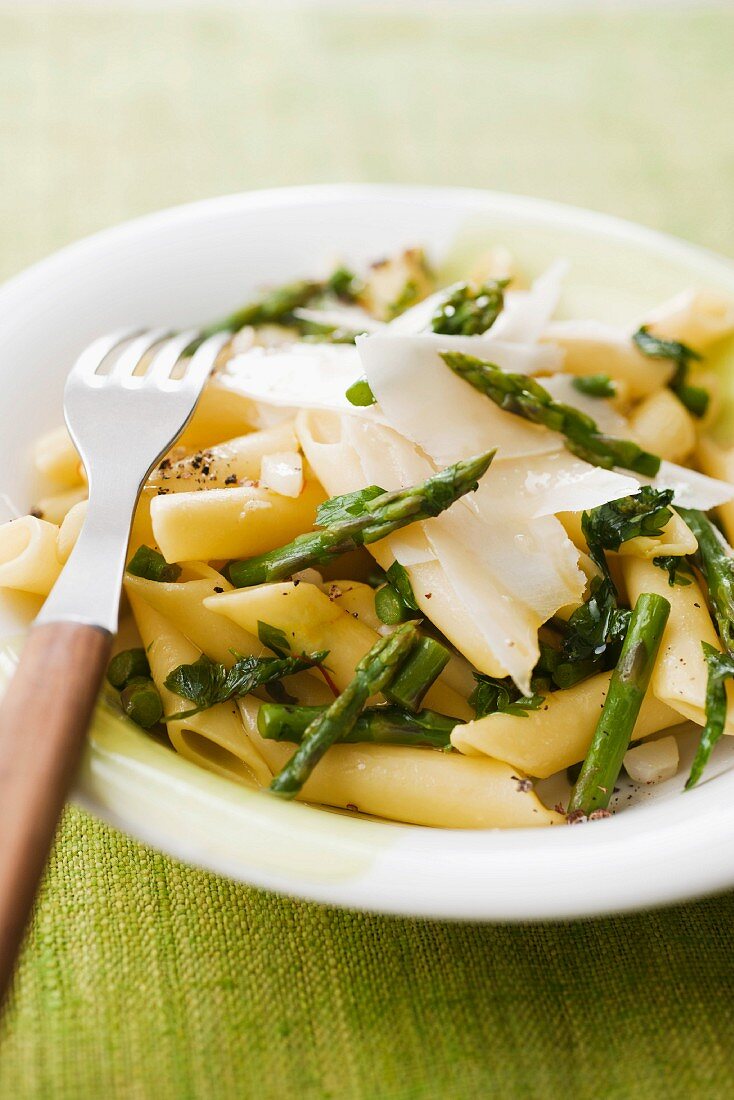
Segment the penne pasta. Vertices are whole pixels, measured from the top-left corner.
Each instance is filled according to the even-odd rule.
[[[312,529],[317,507],[326,497],[318,482],[312,478],[307,482],[301,495],[294,499],[254,486],[226,489],[216,489],[205,493],[185,492],[153,497],[150,509],[154,539],[167,561],[205,560],[249,557],[260,554],[289,541],[304,531]]]
[[[134,593],[128,592],[135,620],[149,661],[152,677],[161,696],[168,733],[172,746],[182,755],[220,774],[231,775],[236,770],[238,779],[266,786],[272,777],[270,770],[245,730],[235,703],[221,703],[186,719],[176,720],[175,715],[191,708],[190,702],[165,688],[165,680],[169,673],[181,664],[194,663],[202,652],[145,601]]]
[[[707,349],[713,344],[734,333],[734,299],[709,289],[688,289],[662,304],[647,316],[645,323],[655,335],[664,339],[680,341],[699,351]]]
[[[334,745],[327,753],[298,796],[302,800],[324,805],[354,810],[392,820],[427,826],[469,829],[535,827],[562,824],[563,816],[545,808],[532,790],[525,790],[515,769],[497,761],[436,752],[432,750],[381,745],[349,745]],[[260,738],[256,743],[273,772],[280,771],[294,751],[292,746]],[[254,701],[248,701],[250,737],[256,738]]]
[[[569,688],[549,694],[540,709],[528,711],[526,716],[497,713],[455,728],[451,736],[452,747],[463,753],[471,755],[482,754],[507,763],[531,776],[546,778],[584,759],[589,747],[608,689],[612,673],[600,673]],[[681,722],[677,712],[648,692],[634,728],[633,739],[643,738]]]
[[[36,443],[34,449],[34,466],[43,479],[60,489],[70,489],[83,484],[85,479],[79,455],[72,442],[66,427],[62,426],[43,435]]]
[[[193,453],[174,461],[168,458],[154,469],[149,479],[149,484],[175,492],[219,488],[248,481],[258,481],[260,474],[262,459],[269,454],[297,449],[298,445],[291,420],[260,431],[255,431]]]
[[[35,511],[43,519],[60,526],[74,506],[87,499],[88,491],[86,484],[78,486],[50,496],[41,498],[38,502]]]
[[[560,321],[551,323],[546,330],[543,339],[560,347],[564,354],[564,370],[568,373],[579,376],[602,374],[625,384],[630,399],[643,398],[658,390],[672,378],[673,366],[669,361],[653,359],[645,356],[634,346],[631,334],[596,322]]]
[[[664,388],[646,397],[632,410],[629,420],[630,436],[647,450],[666,460],[677,463],[684,462],[695,449],[697,434],[693,419],[681,402],[670,389]]]
[[[32,516],[25,516],[0,525],[0,588],[14,589],[47,596],[61,572],[61,563],[57,555],[58,526]]]
[[[709,438],[702,437],[699,441],[696,453],[696,459],[700,468],[704,473],[730,483],[734,485],[734,447],[726,447]],[[734,500],[720,505],[717,510],[729,542],[734,542]]]
[[[671,610],[652,677],[650,688],[658,700],[668,705],[684,717],[700,725],[704,725],[707,678],[707,668],[702,649],[702,641],[717,649],[721,649],[707,606],[706,599],[699,585],[695,580],[687,586],[670,586],[665,572],[648,561],[637,558],[624,558],[623,569],[630,599],[633,603],[642,592],[658,593],[668,599],[671,605]],[[724,733],[734,735],[734,711],[729,705]],[[734,700],[734,688],[731,683],[726,687],[730,703]]]

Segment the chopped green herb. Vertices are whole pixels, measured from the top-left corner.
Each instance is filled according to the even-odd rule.
[[[524,696],[509,677],[503,678],[492,677],[481,673],[475,673],[476,686],[470,696],[468,702],[474,709],[477,720],[495,713],[504,713],[526,718],[529,710],[537,710],[544,702],[544,695],[535,693],[529,696]]]
[[[686,784],[686,789],[692,788],[699,780],[710,758],[713,748],[723,734],[726,722],[727,710],[726,681],[734,677],[734,658],[728,653],[723,653],[707,643],[701,642],[708,669],[705,708],[706,721]]]
[[[571,385],[579,392],[588,396],[599,398],[610,398],[615,396],[617,391],[615,383],[606,374],[600,373],[601,374],[573,377]]]
[[[283,630],[265,622],[258,620],[257,625],[258,637],[261,643],[283,658],[291,649],[291,646],[286,634]]]
[[[561,434],[565,437],[565,446],[571,453],[593,465],[608,469],[620,467],[654,478],[660,467],[660,458],[644,450],[632,441],[614,438],[601,432],[593,419],[578,409],[555,400],[539,382],[525,375],[506,372],[493,364],[459,352],[440,352],[441,356],[454,373],[491,399],[502,409]]]
[[[504,302],[504,291],[510,280],[505,279],[486,283],[478,287],[473,287],[467,283],[461,284],[440,304],[433,316],[431,323],[432,331],[442,334],[471,336],[484,333],[491,327],[503,308]]]
[[[650,332],[647,326],[643,326],[633,335],[633,341],[638,350],[649,358],[670,360],[675,365],[675,371],[669,386],[689,412],[700,418],[706,413],[709,404],[710,396],[706,390],[687,382],[692,361],[700,361],[702,357],[686,344],[675,340],[665,340],[657,337]]]
[[[324,283],[306,280],[300,280],[274,288],[223,319],[208,326],[203,330],[200,339],[204,339],[216,333],[229,331],[236,332],[244,327],[271,324],[292,324],[294,320],[292,314],[295,309],[307,306],[323,293]]]
[[[168,690],[194,703],[194,709],[171,716],[175,720],[188,718],[214,705],[244,696],[263,685],[272,685],[276,681],[319,664],[327,657],[327,651],[323,651],[297,657],[280,658],[240,656],[231,669],[203,655],[194,663],[180,665],[167,676],[164,684]]]
[[[671,587],[677,585],[683,587],[690,585],[693,579],[693,573],[686,557],[684,556],[666,556],[653,557],[653,564],[658,567],[668,572],[668,582]]]
[[[363,283],[354,272],[343,266],[339,266],[332,273],[325,285],[325,291],[345,301],[350,302],[356,301],[363,288]]]
[[[181,567],[176,564],[169,564],[159,552],[145,545],[141,545],[127,564],[127,571],[136,576],[149,580],[159,582],[175,582],[181,574]]]

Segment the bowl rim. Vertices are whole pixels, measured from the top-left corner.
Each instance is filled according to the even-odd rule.
[[[259,887],[331,904],[416,917],[500,920],[532,920],[580,917],[660,905],[734,886],[734,852],[725,840],[734,827],[734,773],[725,774],[693,791],[671,812],[671,800],[640,807],[633,816],[637,829],[621,815],[587,829],[453,831],[395,826],[388,844],[377,844],[367,866],[339,877],[300,876],[286,869],[243,863],[241,854],[213,851],[205,838],[194,844],[175,827],[154,826],[102,796],[100,775],[112,758],[84,766],[74,799],[97,817],[176,858]],[[453,205],[469,213],[483,211],[554,222],[561,228],[584,230],[630,243],[715,278],[729,280],[734,291],[734,262],[712,251],[614,216],[548,200],[481,189],[403,184],[316,184],[236,193],[174,206],[129,220],[87,236],[40,260],[0,285],[0,308],[9,308],[69,266],[124,239],[164,227],[186,226],[221,212],[331,203],[394,202]],[[343,817],[335,831],[335,845],[356,854],[373,843],[364,828],[375,824]],[[233,784],[209,775],[197,785],[204,805]],[[306,807],[288,806],[293,823]]]

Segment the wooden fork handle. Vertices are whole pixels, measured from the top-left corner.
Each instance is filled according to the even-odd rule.
[[[0,704],[0,1002],[7,991],[14,966],[66,796],[72,782],[111,647],[111,634],[90,625],[58,622],[31,628],[18,668]]]

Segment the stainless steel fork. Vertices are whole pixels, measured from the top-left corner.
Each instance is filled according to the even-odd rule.
[[[163,329],[147,331],[124,330],[96,340],[80,355],[67,380],[64,396],[65,421],[87,472],[90,499],[83,529],[65,567],[29,633],[17,671],[0,706],[0,999],[6,990],[59,817],[73,777],[117,627],[120,594],[132,518],[140,491],[151,469],[171,447],[188,422],[227,334],[210,337],[189,356],[183,354],[198,336],[195,330],[174,335]]]

